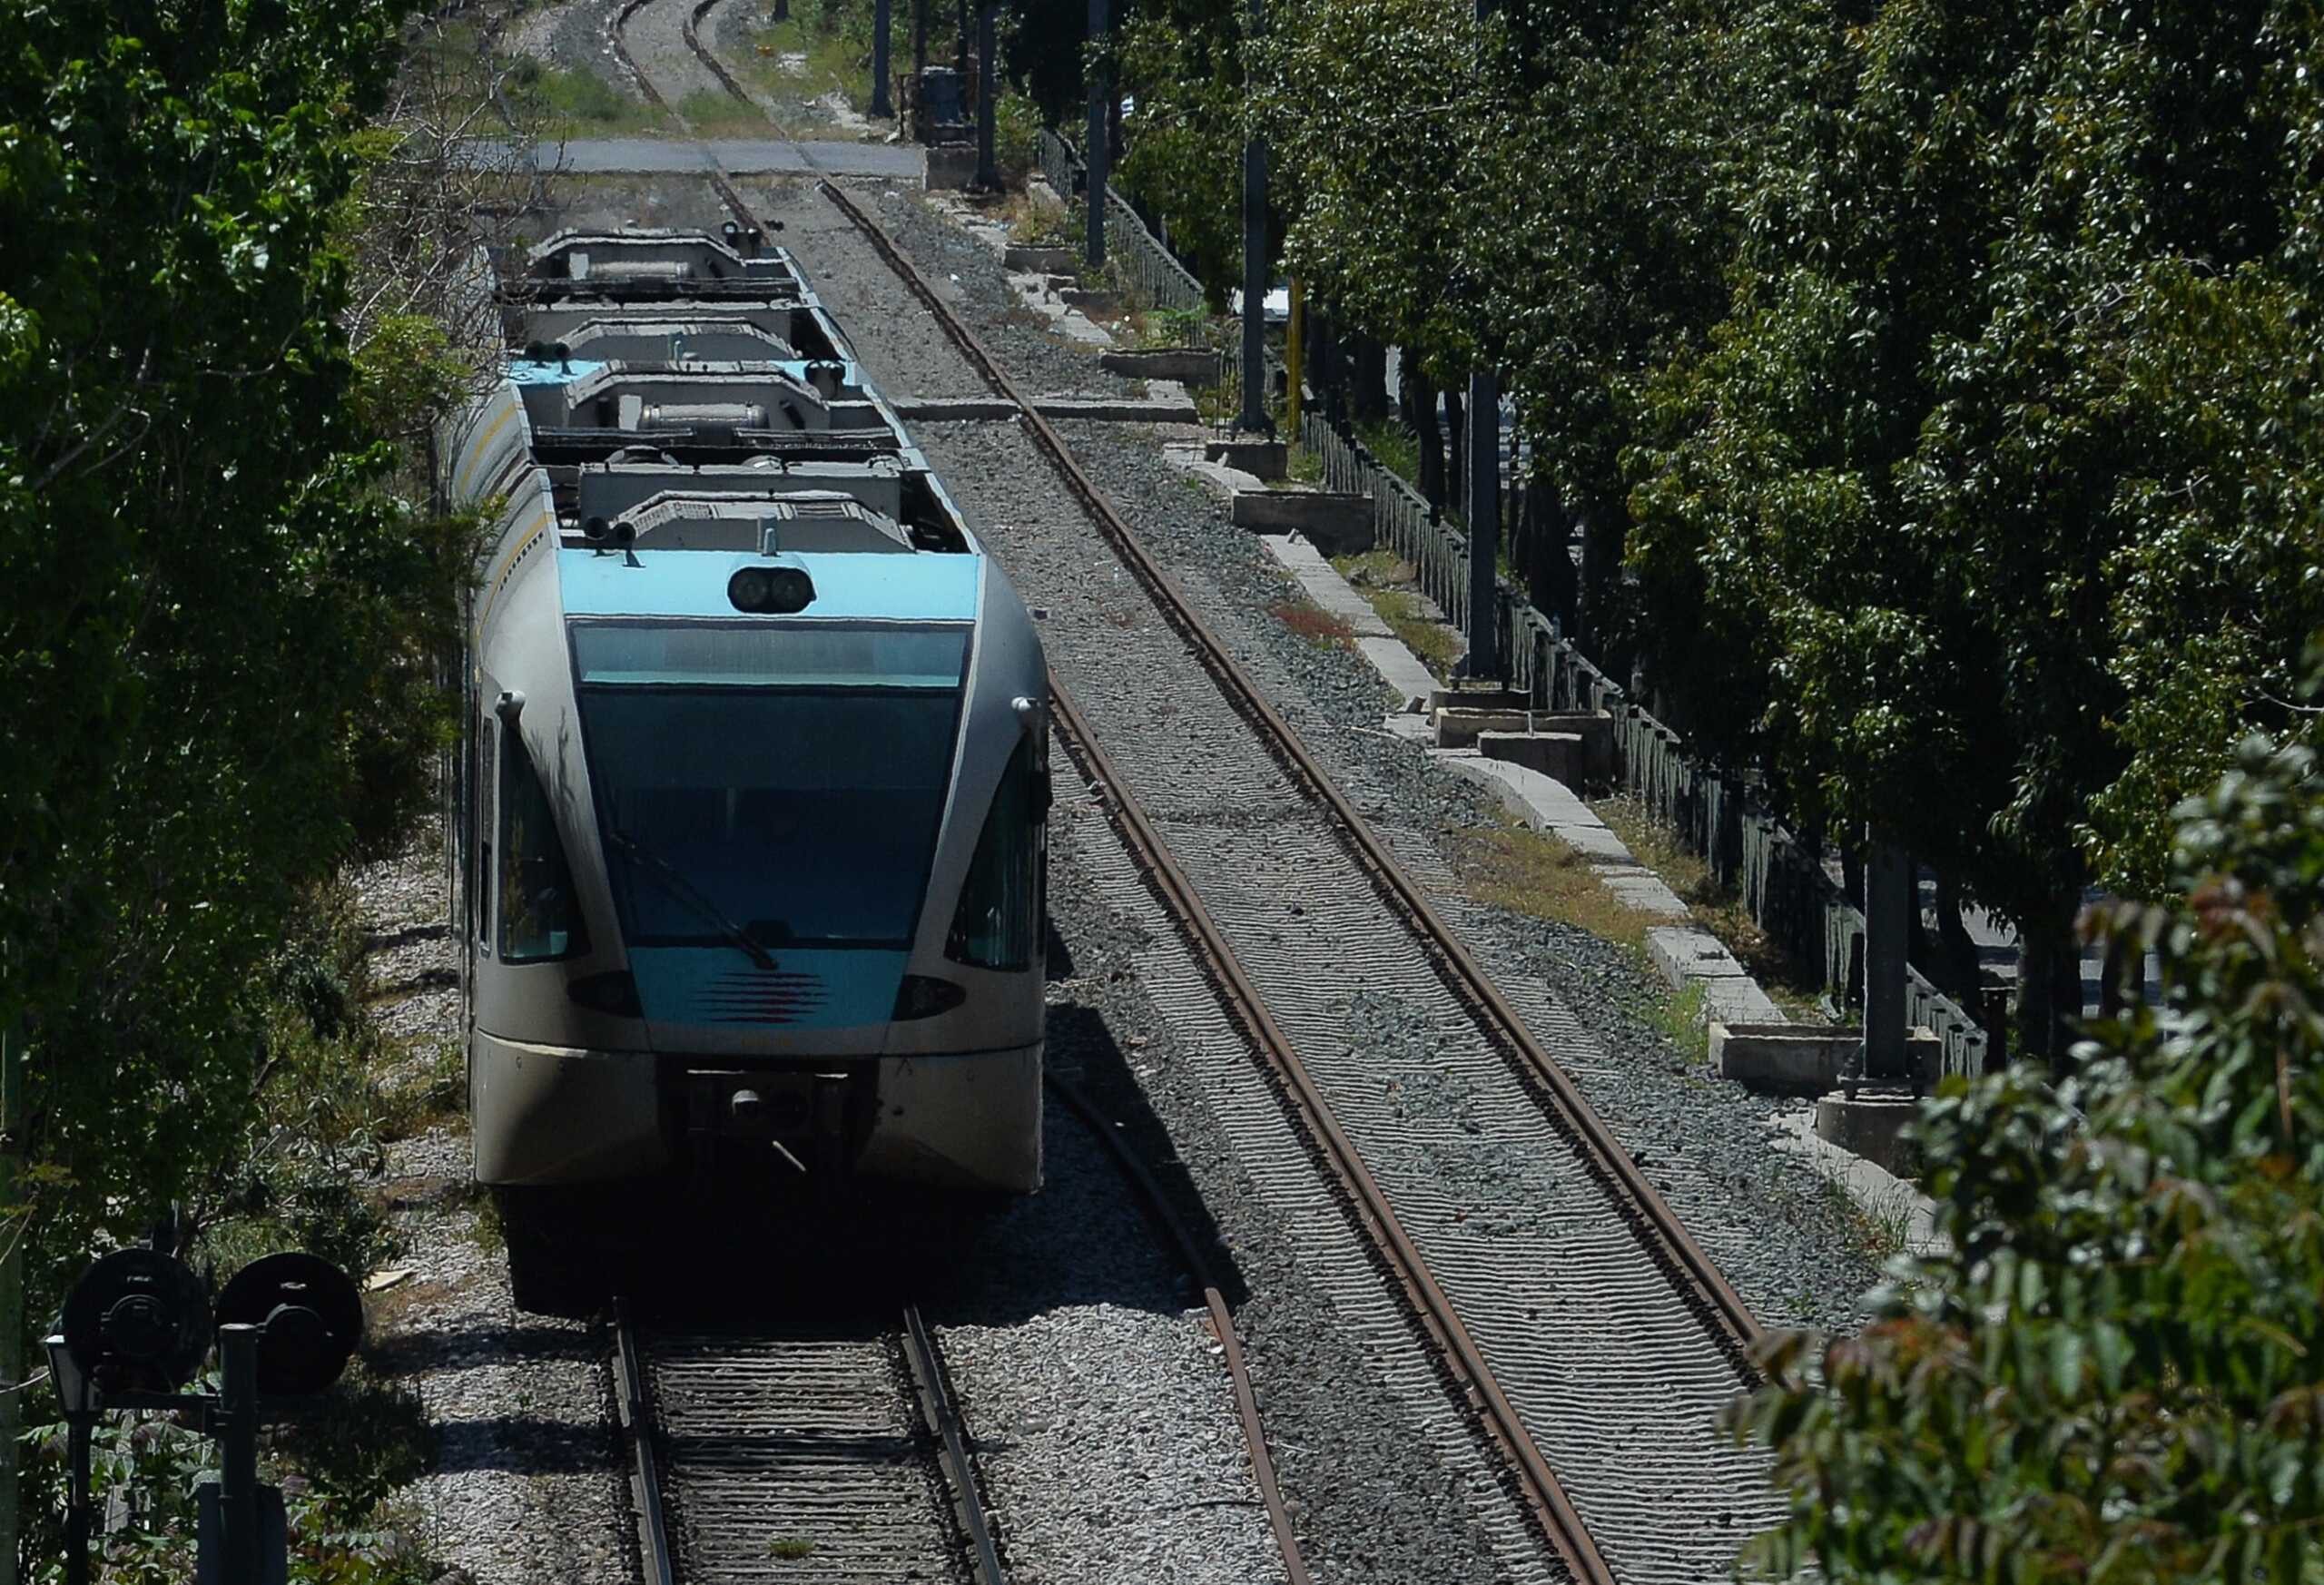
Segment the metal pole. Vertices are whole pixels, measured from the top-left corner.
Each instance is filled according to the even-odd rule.
[[[978,22],[979,78],[978,129],[979,156],[975,184],[981,189],[996,192],[1000,186],[996,153],[996,103],[998,93],[996,75],[997,6],[990,1],[980,7]]]
[[[1469,651],[1463,672],[1470,679],[1499,678],[1502,668],[1498,650],[1497,568],[1500,539],[1499,435],[1499,389],[1495,374],[1481,370],[1471,374],[1466,414],[1469,566]]]
[[[1295,438],[1300,429],[1305,354],[1305,320],[1303,287],[1298,278],[1293,276],[1289,282],[1289,313],[1286,330],[1286,428]]]
[[[23,1344],[23,1268],[27,1222],[0,1227],[6,1246],[0,1253],[0,1585],[16,1585],[18,1543],[20,1539],[18,1462],[23,1415],[23,1381],[25,1375]],[[23,1086],[24,1041],[21,1028],[12,1017],[0,1024],[0,1207],[17,1205],[22,1166],[24,1114]],[[9,993],[5,982],[11,960],[0,950],[0,999]]]
[[[1250,432],[1268,429],[1264,349],[1266,275],[1267,162],[1265,143],[1254,129],[1246,129],[1244,177],[1244,306],[1242,331],[1242,400],[1237,427]],[[1250,0],[1248,34],[1255,40],[1264,22],[1264,0]]]
[[[1867,859],[1865,874],[1866,957],[1865,1078],[1878,1082],[1894,1082],[1906,1078],[1906,968],[1912,911],[1915,902],[1916,879],[1908,853],[1886,833],[1867,828]]]
[[[1093,62],[1088,73],[1085,151],[1087,226],[1085,253],[1088,264],[1093,270],[1105,264],[1105,234],[1108,168],[1108,119],[1106,102],[1109,88],[1106,69]],[[1088,43],[1093,54],[1103,45],[1108,25],[1108,0],[1088,0]]]
[[[219,1328],[221,1382],[219,1413],[222,1462],[220,1505],[224,1585],[260,1585],[261,1547],[259,1539],[256,1450],[259,1411],[256,1378],[257,1346],[263,1328],[245,1324],[229,1324]]]
[[[92,1458],[94,1415],[86,1411],[68,1414],[68,1479],[64,1570],[65,1585],[90,1585],[90,1547],[93,1528]]]
[[[912,38],[914,83],[918,83],[924,79],[928,64],[928,0],[912,0]]]
[[[893,118],[894,113],[890,89],[891,62],[891,0],[875,0],[874,9],[873,72],[874,82],[870,113],[874,118]]]
[[[956,0],[956,70],[964,93],[965,91],[970,62],[970,15],[968,0]]]

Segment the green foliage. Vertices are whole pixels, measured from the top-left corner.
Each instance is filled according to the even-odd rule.
[[[2320,620],[2313,428],[2300,418],[2313,369],[2311,222],[2319,184],[2299,148],[2317,125],[2312,19],[2298,7],[2169,4],[1943,6],[1892,0],[1848,40],[1857,82],[1842,112],[1808,116],[1794,159],[1763,172],[1747,201],[1731,312],[1705,357],[1676,360],[1650,382],[1648,444],[1635,453],[1638,565],[1664,665],[1719,748],[1768,762],[1804,815],[1886,822],[1917,852],[2019,920],[2058,917],[2086,880],[2152,895],[2165,875],[2171,802],[2211,776],[2247,726],[2277,723],[2301,638]]]
[[[1783,1338],[1772,1354],[1773,1381],[1736,1416],[1745,1433],[1771,1446],[1793,1501],[1788,1523],[1759,1544],[1758,1562],[1777,1579],[1812,1566],[1823,1579],[2129,1582],[2257,1579],[2293,1585],[2324,1580],[2324,1397],[2315,1363],[2324,1347],[2324,781],[2312,727],[2301,742],[2245,742],[2228,776],[2177,812],[2172,906],[2122,906],[2098,921],[2098,935],[2159,954],[2163,1002],[2091,1028],[2069,1077],[2053,1088],[2020,1067],[1926,1104],[1918,1130],[1949,1249],[1893,1263],[1870,1326],[1849,1341]]]
[[[1125,130],[1125,152],[1113,181],[1158,221],[1172,248],[1206,289],[1215,306],[1222,308],[1242,274],[1243,234],[1239,204],[1243,151],[1239,133],[1246,94],[1234,7],[1225,7],[1223,15],[1197,20],[1189,25],[1167,17],[1134,20],[1122,29],[1117,48],[1120,83],[1137,104]]]
[[[340,323],[349,306],[349,245],[337,231],[378,141],[364,133],[398,60],[399,7],[291,3],[192,11],[69,0],[0,15],[0,1008],[29,1035],[28,1109],[16,1136],[34,1165],[28,1308],[43,1315],[94,1244],[140,1233],[161,1207],[236,1178],[283,1033],[269,965],[307,897],[350,853],[387,846],[425,798],[423,767],[443,728],[432,683],[466,566],[467,532],[396,497],[397,452],[382,439],[442,392],[441,352],[418,327],[392,325],[359,362]],[[343,998],[310,972],[285,970],[287,996],[316,1029],[344,1015]]]

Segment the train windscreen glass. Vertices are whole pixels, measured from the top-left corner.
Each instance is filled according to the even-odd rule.
[[[798,947],[904,949],[917,920],[950,783],[970,630],[965,625],[574,624],[582,731],[622,925],[633,947],[734,945],[747,951]]]

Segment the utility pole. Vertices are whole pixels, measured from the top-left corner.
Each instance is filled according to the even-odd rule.
[[[979,156],[975,182],[977,186],[990,192],[1000,188],[996,149],[996,101],[998,94],[996,65],[996,5],[988,0],[980,8],[978,22],[979,84],[978,123]]]
[[[1305,318],[1304,295],[1301,280],[1294,276],[1289,282],[1289,310],[1286,328],[1286,428],[1295,439],[1300,429],[1303,404],[1303,385],[1305,359]]]
[[[1497,570],[1500,532],[1499,444],[1499,386],[1493,372],[1482,369],[1472,373],[1469,383],[1466,438],[1468,442],[1466,516],[1469,546],[1469,647],[1463,671],[1470,679],[1500,678],[1502,668],[1498,650]]]
[[[1469,628],[1464,675],[1472,680],[1499,679],[1503,668],[1498,643],[1497,570],[1500,532],[1499,447],[1499,390],[1497,375],[1482,362],[1470,377],[1466,420],[1468,447],[1466,517],[1469,551]],[[1475,17],[1478,29],[1477,64],[1482,74],[1484,27],[1495,0],[1475,0]]]
[[[1108,27],[1108,0],[1088,0],[1088,76],[1085,157],[1087,225],[1085,256],[1092,271],[1105,264],[1105,229],[1108,172],[1108,74],[1100,58]]]
[[[1865,961],[1865,1077],[1868,1081],[1893,1083],[1907,1079],[1907,956],[1913,911],[1917,905],[1915,869],[1906,851],[1886,832],[1867,827],[1864,906],[1866,934]]]
[[[890,90],[891,64],[891,0],[875,0],[874,9],[873,72],[874,80],[870,114],[875,118],[893,118],[894,111]]]
[[[1244,307],[1242,330],[1242,401],[1236,427],[1249,432],[1263,432],[1271,428],[1267,414],[1265,356],[1265,303],[1266,295],[1267,186],[1267,150],[1255,126],[1246,129],[1244,177]],[[1265,0],[1249,0],[1247,39],[1255,45],[1265,19]],[[1251,114],[1246,71],[1246,114]]]

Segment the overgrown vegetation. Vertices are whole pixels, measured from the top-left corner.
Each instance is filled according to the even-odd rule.
[[[25,1111],[5,1121],[27,1169],[9,1227],[25,1250],[25,1310],[0,1326],[36,1334],[92,1254],[162,1232],[206,1268],[298,1245],[365,1274],[388,1253],[383,1218],[358,1185],[423,1103],[388,1095],[383,1050],[363,1018],[350,913],[332,881],[350,859],[396,849],[430,798],[428,767],[448,728],[436,681],[472,556],[472,525],[431,510],[429,438],[436,419],[468,394],[497,336],[457,282],[471,248],[493,241],[529,177],[477,156],[478,130],[529,137],[489,50],[456,48],[448,19],[406,20],[401,5],[181,11],[74,0],[0,13],[0,737],[16,749],[0,759],[0,1022],[25,1048]],[[382,1493],[415,1460],[416,1410],[386,1387],[364,1383],[344,1404],[369,1440],[280,1438],[300,1479],[297,1578],[338,1580],[425,1577],[393,1529]],[[148,1423],[107,1453],[112,1480],[133,1471],[182,1537],[192,1439]],[[38,1579],[57,1560],[55,1464],[30,1469],[22,1562]],[[122,1540],[116,1579],[183,1578],[182,1556]]]
[[[1447,679],[1465,649],[1464,641],[1456,630],[1427,615],[1423,597],[1418,591],[1417,571],[1390,550],[1374,550],[1359,556],[1333,557],[1333,566],[1362,595],[1394,634],[1440,681]]]
[[[2158,954],[2163,998],[2090,1027],[2062,1081],[2019,1066],[1968,1087],[1956,1078],[1924,1111],[1918,1132],[1945,1246],[1894,1261],[1864,1333],[1851,1339],[1782,1338],[1767,1356],[1774,1380],[1735,1417],[1741,1433],[1771,1445],[1793,1502],[1788,1521],[1756,1551],[1769,1578],[2135,1582],[2198,1580],[2311,1582],[2324,1577],[2324,1497],[2316,1362],[2324,1347],[2324,786],[2313,726],[2291,742],[2246,741],[2227,777],[2177,812],[2170,902],[2112,908],[2091,921],[2094,935]]]
[[[1231,0],[1158,0],[1139,9],[1104,63],[1137,107],[1122,120],[1122,179],[1217,285],[1235,272],[1239,140],[1255,124],[1271,144],[1281,258],[1344,348],[1401,348],[1419,453],[1392,427],[1365,438],[1452,507],[1434,402],[1487,365],[1515,398],[1535,466],[1522,573],[1617,677],[1641,658],[1666,714],[1702,755],[1761,767],[1789,821],[1804,831],[1879,831],[2018,929],[2031,988],[2018,1048],[2058,1056],[2056,1015],[2078,1004],[2070,922],[2086,885],[2151,897],[2164,885],[2171,804],[2216,773],[2242,732],[2283,729],[2299,644],[2324,618],[2314,425],[2303,421],[2319,308],[2324,74],[2314,9],[2283,0],[1930,4],[1928,0],[1504,0],[1481,26],[1468,0],[1282,0],[1255,42]],[[1053,0],[1019,0],[1019,69],[1054,114],[1078,127],[1078,64],[1039,31],[1076,25]],[[1578,583],[1561,551],[1570,524],[1588,548]]]

